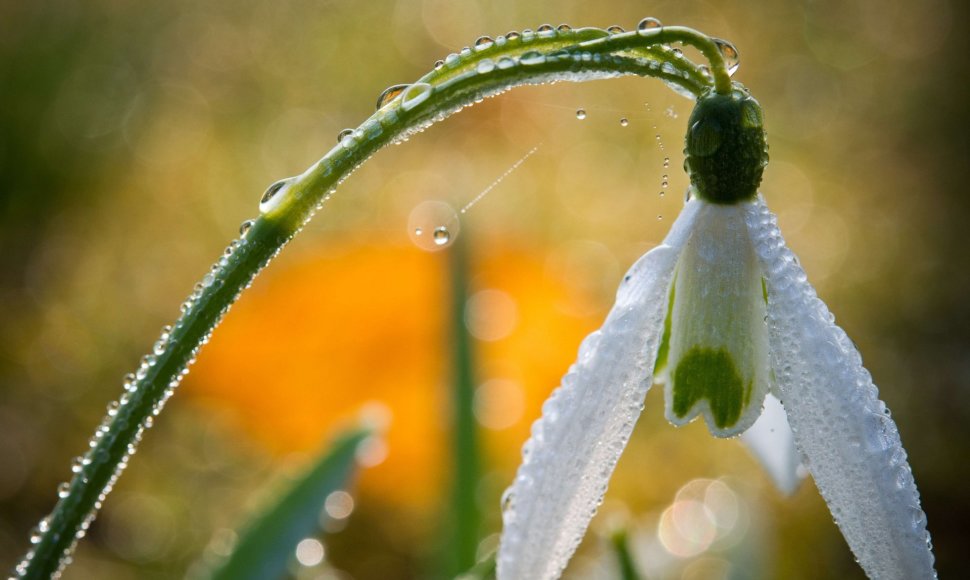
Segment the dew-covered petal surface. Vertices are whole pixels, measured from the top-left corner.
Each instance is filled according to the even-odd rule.
[[[862,366],[859,353],[807,281],[805,273],[781,236],[776,219],[761,199],[748,205],[748,224],[767,280],[768,302],[769,356],[777,387],[797,443],[819,489],[856,558],[870,578],[915,580],[935,577],[925,515],[920,506],[919,495],[897,429],[868,372]]]
[[[664,242],[643,256],[626,275],[618,291],[616,303],[601,328],[587,337],[580,347],[578,358],[560,385],[543,406],[543,417],[533,424],[532,435],[522,450],[523,462],[503,501],[503,528],[498,557],[498,577],[503,580],[539,580],[558,577],[578,545],[607,488],[609,478],[641,412],[645,395],[652,382],[652,375],[667,308],[667,299],[678,255],[696,215],[698,201],[688,201]]]
[[[801,460],[795,446],[794,439],[784,408],[779,400],[769,392],[764,399],[764,407],[761,415],[753,425],[739,437],[754,457],[759,461],[776,486],[783,494],[790,495],[795,491],[807,473],[801,464]]]
[[[697,200],[700,205],[694,226],[677,263],[672,305],[669,316],[669,349],[665,369],[658,373],[665,386],[666,417],[673,424],[682,426],[702,414],[711,433],[719,437],[735,436],[750,427],[760,415],[765,394],[768,390],[767,336],[765,321],[765,302],[761,270],[746,227],[744,206],[720,205]]]

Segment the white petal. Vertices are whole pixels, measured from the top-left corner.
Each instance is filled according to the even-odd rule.
[[[802,464],[794,443],[794,437],[783,406],[775,396],[769,393],[765,398],[762,414],[748,430],[741,434],[740,439],[768,473],[774,483],[783,494],[790,495],[795,491],[807,473]]]
[[[870,578],[911,580],[935,577],[925,515],[921,508],[913,476],[897,430],[868,373],[862,366],[858,351],[810,286],[797,260],[785,244],[774,217],[761,199],[749,205],[748,223],[767,279],[770,358],[779,396],[783,402],[798,446],[818,487],[855,556]]]
[[[646,253],[628,272],[617,294],[617,301],[600,330],[589,335],[580,347],[578,359],[543,408],[543,417],[532,426],[532,436],[523,449],[523,462],[503,501],[503,529],[498,558],[498,578],[505,580],[521,579],[538,580],[558,577],[578,545],[602,498],[613,470],[642,409],[645,395],[652,382],[652,373],[667,308],[667,299],[676,261],[696,215],[698,201],[687,203],[663,244]]]
[[[760,415],[768,384],[766,312],[762,274],[745,222],[745,207],[737,205],[721,205],[698,201],[701,205],[694,227],[677,264],[670,318],[669,351],[667,364],[660,377],[665,387],[666,418],[673,424],[682,426],[702,414],[711,433],[719,437],[735,436],[750,427]]]

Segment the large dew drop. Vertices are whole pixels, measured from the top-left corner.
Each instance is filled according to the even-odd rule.
[[[402,98],[401,109],[407,111],[412,109],[428,99],[432,95],[433,89],[431,85],[426,83],[416,83],[405,88]]]
[[[724,59],[729,76],[733,75],[738,69],[740,65],[740,57],[738,49],[730,42],[726,40],[718,38],[712,38],[718,49]]]
[[[661,21],[655,18],[651,17],[646,17],[639,22],[637,26],[637,30],[639,34],[644,34],[652,30],[659,29],[663,27]]]
[[[380,109],[402,93],[402,92],[411,85],[405,84],[396,84],[398,85],[393,85],[385,89],[378,98],[376,104],[376,109]],[[338,136],[338,142],[340,139]]]

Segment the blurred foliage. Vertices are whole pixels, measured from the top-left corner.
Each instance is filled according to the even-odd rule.
[[[520,89],[476,107],[377,157],[349,180],[307,230],[256,282],[219,329],[116,488],[65,578],[170,578],[190,572],[251,509],[360,409],[390,416],[385,461],[362,474],[354,515],[344,530],[327,537],[327,562],[357,578],[407,578],[432,574],[451,480],[448,256],[415,249],[406,232],[409,212],[421,201],[437,198],[460,208],[537,144],[540,149],[462,218],[470,236],[470,298],[465,318],[475,342],[483,474],[476,491],[488,532],[499,530],[498,497],[511,478],[530,424],[588,332],[602,320],[623,269],[664,235],[686,188],[680,145],[690,104],[649,80],[624,80]],[[242,221],[252,216],[265,185],[304,169],[332,146],[337,132],[366,118],[383,87],[416,78],[442,57],[479,37],[543,23],[633,27],[648,7],[627,2],[333,1],[127,3],[62,1],[0,2],[0,300],[0,564],[11,565],[25,547],[28,531],[53,504],[57,487],[129,371]],[[927,511],[942,577],[956,576],[964,558],[970,499],[964,491],[970,442],[970,261],[962,229],[967,220],[967,7],[952,1],[683,2],[653,2],[649,15],[732,40],[742,51],[741,79],[766,110],[772,160],[762,189],[821,295],[856,342],[900,427]],[[629,519],[633,561],[660,563],[649,577],[861,577],[813,485],[784,500],[734,441],[713,441],[699,425],[676,430],[662,420],[660,392],[654,392],[593,529],[571,569],[577,577],[615,574],[605,521],[617,513]],[[677,559],[655,541],[658,523],[682,486],[695,478],[727,478],[746,514],[744,529],[697,556]],[[303,578],[332,574],[329,568],[293,572]]]

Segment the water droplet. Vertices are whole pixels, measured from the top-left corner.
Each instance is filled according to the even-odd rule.
[[[434,70],[441,70],[444,66],[444,60],[436,60],[433,66]]]
[[[682,50],[678,48],[673,48],[671,52],[674,57],[677,58],[682,58],[683,54]]]
[[[404,90],[402,97],[401,109],[407,111],[417,106],[429,98],[432,93],[432,86],[426,83],[415,83]]]
[[[547,38],[555,36],[555,28],[550,24],[541,24],[536,30],[537,35],[543,38]]]
[[[666,189],[669,185],[669,178],[667,174],[662,175],[662,187]]]
[[[579,108],[581,109],[577,109],[576,113],[576,117],[578,120],[582,120],[586,119],[587,115],[587,113],[585,109]]]
[[[515,60],[507,56],[504,56],[499,58],[497,65],[499,69],[507,69],[512,68],[515,64]]]
[[[675,109],[671,106],[666,109],[664,113],[666,117],[673,119],[677,119],[678,117],[678,113],[674,110]]]
[[[568,32],[572,30],[572,28],[570,25],[563,23],[558,26],[557,29],[558,32]]]
[[[639,22],[637,26],[637,30],[642,33],[648,31],[656,29],[662,28],[662,24],[660,20],[652,17],[646,17]]]
[[[511,508],[513,503],[514,498],[514,494],[511,486],[503,492],[500,500],[501,510],[505,511]]]
[[[354,132],[354,130],[350,128],[346,128],[338,133],[337,138],[337,142],[340,143],[345,139],[352,136]]]
[[[474,46],[475,50],[483,50],[488,48],[494,45],[494,40],[489,36],[481,36],[475,41]]]
[[[659,221],[661,221],[663,218],[662,214],[658,214],[657,219]]]
[[[738,49],[730,42],[726,40],[718,38],[712,38],[713,41],[724,59],[729,76],[734,74],[738,69],[740,65],[740,57]]]
[[[408,219],[408,233],[412,242],[421,249],[428,251],[439,251],[453,242],[460,230],[460,223],[457,212],[446,202],[430,200],[418,204],[411,212]]]
[[[520,62],[524,65],[536,65],[545,62],[545,56],[537,51],[529,51],[522,54],[519,58]]]
[[[663,197],[665,196],[665,192],[664,191],[660,191],[659,193],[659,197]]]
[[[515,40],[521,38],[521,34],[517,31],[511,31],[504,36],[508,40]]]
[[[623,117],[624,118],[621,118],[619,122],[621,126],[622,127],[626,127],[629,125],[629,121],[627,118]]]
[[[70,489],[70,484],[67,482],[62,482],[57,489],[57,496],[60,498],[64,498],[68,496]]]
[[[271,185],[264,193],[260,201],[260,205],[266,204],[287,184],[287,180],[280,180]]]
[[[664,157],[663,166],[665,168],[669,168],[670,164],[670,158],[668,157]]]
[[[255,222],[256,221],[251,219],[243,221],[240,225],[239,231],[240,237],[245,238],[248,233],[251,229]]]
[[[393,85],[385,89],[378,98],[376,104],[376,109],[380,109],[403,92],[403,91],[411,85],[405,84],[396,84],[398,85]]]
[[[490,72],[495,69],[496,66],[494,61],[487,58],[480,61],[476,67],[476,71],[480,74],[485,74]]]
[[[447,244],[451,241],[451,234],[446,226],[440,226],[434,229],[433,236],[433,240],[436,246],[443,246]]]
[[[617,34],[624,33],[625,31],[621,26],[617,25],[612,25],[607,28],[606,31],[611,34]]]

